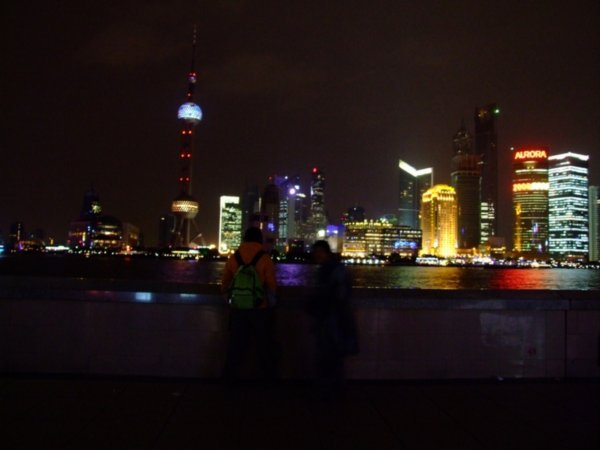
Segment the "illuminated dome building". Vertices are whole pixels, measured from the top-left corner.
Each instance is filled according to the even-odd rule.
[[[194,30],[191,67],[187,77],[188,83],[188,88],[185,101],[178,109],[177,117],[181,122],[179,158],[179,166],[178,181],[180,188],[179,193],[171,203],[171,211],[175,217],[176,223],[171,238],[171,245],[175,247],[190,247],[199,235],[197,227],[194,221],[199,209],[198,201],[192,196],[192,164],[194,128],[202,119],[202,111],[199,105],[194,102],[194,91],[197,80],[197,75],[195,68],[196,29]],[[191,239],[191,232],[192,226],[196,232],[195,237]]]

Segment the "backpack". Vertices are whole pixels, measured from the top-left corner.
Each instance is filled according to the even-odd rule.
[[[264,291],[263,284],[256,270],[256,265],[260,258],[265,255],[265,251],[259,251],[248,265],[244,263],[238,250],[234,255],[238,264],[238,268],[233,278],[228,290],[229,296],[229,302],[232,307],[238,309],[253,309],[258,307],[264,298]]]

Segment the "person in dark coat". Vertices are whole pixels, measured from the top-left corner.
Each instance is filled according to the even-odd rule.
[[[344,265],[334,256],[327,241],[317,241],[312,248],[312,255],[314,260],[319,266],[317,273],[314,293],[307,303],[307,311],[313,320],[313,329],[317,346],[315,350],[317,378],[319,385],[333,393],[342,389],[344,378],[344,361],[347,356],[358,354],[358,336],[356,324],[351,302],[351,278]]]

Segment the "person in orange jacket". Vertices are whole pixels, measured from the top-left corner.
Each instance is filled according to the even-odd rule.
[[[229,322],[229,332],[226,361],[223,372],[223,377],[226,382],[234,382],[238,377],[243,357],[247,352],[250,341],[254,338],[261,371],[265,380],[272,380],[276,378],[277,364],[279,357],[279,348],[273,337],[273,309],[275,305],[276,281],[274,264],[270,256],[263,250],[263,238],[261,230],[255,227],[250,227],[245,232],[243,241],[237,252],[228,259],[222,277],[221,287],[224,294],[228,292],[237,271],[240,266],[238,259],[244,264],[250,264],[257,257],[255,269],[264,289],[264,296],[256,308],[248,309],[231,308]]]

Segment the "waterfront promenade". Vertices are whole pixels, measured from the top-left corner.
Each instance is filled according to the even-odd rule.
[[[276,387],[264,387],[254,384],[228,389],[216,383],[186,379],[52,377],[44,376],[29,377],[7,376],[0,379],[0,408],[3,426],[3,448],[12,450],[177,449],[454,449],[524,450],[545,449],[589,450],[600,448],[600,384],[598,380],[576,381],[541,380],[502,381],[356,382],[350,384],[345,399],[325,401],[318,398],[308,384],[288,382]]]
[[[517,291],[356,289],[354,299],[361,336],[361,354],[348,360],[349,389],[344,400],[322,401],[310,386],[313,344],[303,303],[309,292],[301,287],[281,288],[282,300],[278,308],[276,334],[284,350],[281,366],[282,385],[267,387],[251,382],[229,390],[214,381],[222,368],[227,325],[227,311],[217,286],[109,279],[102,280],[4,276],[0,283],[0,412],[4,431],[2,448],[11,449],[267,449],[595,449],[599,447],[600,395],[600,309],[596,291]],[[252,380],[257,369],[248,363],[243,374]]]
[[[353,297],[361,341],[361,353],[348,361],[348,377],[359,380],[538,378],[599,378],[600,301],[595,291],[512,290],[433,290],[355,289]],[[96,375],[183,377],[213,379],[219,376],[223,363],[227,333],[227,308],[217,285],[181,284],[149,281],[0,277],[0,373],[42,373]],[[304,311],[304,302],[311,292],[303,287],[281,287],[281,300],[276,312],[275,334],[283,349],[281,376],[286,379],[306,379],[312,377],[313,343],[309,320]],[[250,378],[256,374],[255,368],[248,366],[244,372]]]

